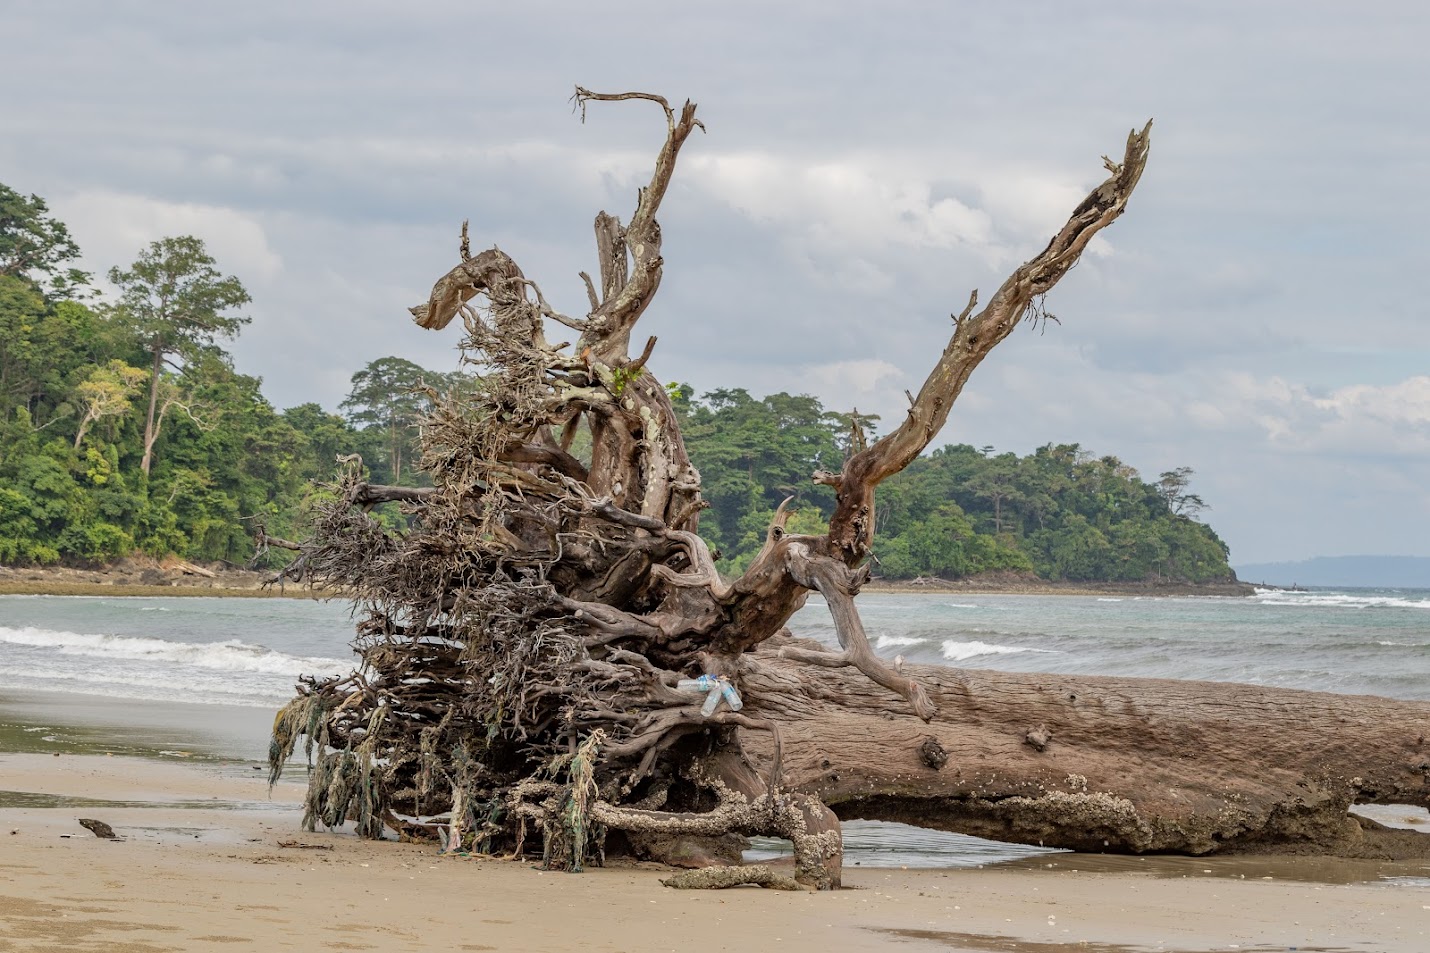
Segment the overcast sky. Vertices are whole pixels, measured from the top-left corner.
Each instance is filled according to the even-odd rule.
[[[1134,465],[1147,477],[1187,464],[1235,563],[1354,553],[1430,554],[1430,322],[1422,286],[1430,244],[1429,4],[1414,2],[933,2],[509,3],[95,2],[4,2],[0,75],[0,183],[48,198],[97,271],[129,262],[150,239],[192,232],[252,291],[251,324],[232,348],[240,370],[260,376],[277,407],[315,400],[334,410],[356,368],[389,354],[448,371],[457,333],[420,331],[406,312],[455,261],[458,224],[470,217],[474,246],[501,245],[562,311],[585,312],[578,271],[595,269],[590,221],[599,208],[627,218],[664,128],[649,104],[595,104],[583,126],[566,102],[575,84],[602,91],[641,89],[698,102],[709,133],[691,138],[664,208],[666,277],[641,329],[660,338],[651,370],[704,392],[721,386],[814,393],[828,406],[898,416],[929,368],[970,288],[989,294],[1017,263],[1039,249],[1103,172],[1099,156],[1120,155],[1128,128],[1155,117],[1150,164],[1129,209],[1047,299],[1062,325],[1020,330],[978,369],[936,444],[963,442],[1026,454],[1046,442],[1074,442]]]

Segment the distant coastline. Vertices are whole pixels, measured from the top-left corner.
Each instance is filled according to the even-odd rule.
[[[333,590],[314,590],[299,584],[265,586],[264,581],[272,574],[223,566],[199,567],[173,562],[167,564],[151,560],[126,559],[110,567],[83,569],[64,567],[0,567],[0,595],[18,595],[168,597],[307,598],[332,598],[341,594]]]
[[[1374,555],[1317,557],[1303,561],[1248,564],[1235,568],[1239,576],[1262,579],[1280,586],[1357,587],[1370,588],[1430,588],[1430,557]]]
[[[1216,582],[1199,584],[1183,582],[1051,581],[1021,574],[994,573],[954,580],[927,578],[908,580],[873,579],[864,587],[865,591],[908,594],[968,593],[973,594],[1036,595],[1206,596],[1245,597],[1255,594],[1258,585],[1238,581]]]

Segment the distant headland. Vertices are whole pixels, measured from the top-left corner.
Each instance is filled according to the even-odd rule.
[[[1382,588],[1430,588],[1430,557],[1416,556],[1359,555],[1355,556],[1323,556],[1301,561],[1248,564],[1234,566],[1239,579],[1254,582],[1262,582],[1277,586],[1332,586]]]

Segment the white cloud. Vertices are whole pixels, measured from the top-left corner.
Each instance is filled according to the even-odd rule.
[[[952,269],[976,277],[1010,269],[1040,249],[1088,192],[1089,186],[1068,173],[1021,163],[999,165],[950,157],[931,145],[907,143],[898,151],[853,151],[815,156],[755,150],[711,154],[703,150],[683,158],[684,181],[775,234],[788,259],[816,281],[831,281],[845,290],[872,295],[890,292],[916,267],[926,275]],[[1089,245],[1090,258],[1108,258],[1114,246],[1101,234]]]
[[[808,393],[818,396],[828,409],[847,410],[857,407],[865,413],[873,412],[877,408],[884,409],[893,403],[890,395],[898,393],[906,378],[905,371],[888,362],[876,358],[833,362],[802,367],[795,370],[786,389],[796,393]],[[888,430],[888,417],[884,416],[880,431]]]
[[[1231,375],[1223,392],[1223,409],[1242,408],[1245,415],[1257,423],[1274,446],[1294,451],[1342,455],[1417,456],[1430,452],[1430,376],[1416,376],[1388,385],[1353,384],[1334,389],[1319,396],[1306,386],[1276,377],[1262,379],[1242,374]]]
[[[947,249],[963,246],[985,248],[993,242],[990,216],[952,197],[935,197],[931,180],[889,169],[877,160],[849,156],[832,159],[812,160],[755,152],[740,153],[692,156],[687,162],[687,177],[700,187],[754,219],[792,232],[795,243],[815,251],[851,255],[894,246],[906,248]]]
[[[53,204],[58,216],[67,222],[85,254],[85,260],[100,274],[107,270],[106,264],[128,265],[152,241],[171,236],[194,235],[202,239],[222,270],[238,275],[245,283],[273,281],[283,270],[283,261],[270,245],[264,228],[253,214],[230,208],[193,203],[175,203],[147,196],[105,191],[80,191],[57,198]]]
[[[995,164],[981,160],[958,162],[959,174],[976,187],[983,198],[986,211],[1009,232],[1024,239],[1049,238],[1067,219],[1069,215],[1087,195],[1091,186],[1102,180],[1106,173],[1093,162],[1086,163],[1087,181],[1081,181],[1070,174],[1018,164]],[[1101,235],[1094,242],[1102,240]]]

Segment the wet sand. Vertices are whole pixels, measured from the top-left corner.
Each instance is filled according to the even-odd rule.
[[[0,881],[0,949],[150,952],[178,950],[305,950],[700,951],[958,950],[1023,953],[1255,950],[1421,952],[1430,948],[1430,889],[1427,868],[1284,859],[1109,858],[1069,854],[995,868],[948,871],[847,869],[847,890],[823,894],[765,891],[677,892],[661,886],[657,869],[596,869],[577,875],[536,871],[528,863],[439,857],[430,845],[362,842],[348,834],[303,834],[299,828],[301,783],[282,782],[270,798],[258,771],[237,762],[182,763],[100,755],[0,753]],[[123,841],[101,841],[76,823],[89,816],[110,823]]]
[[[168,702],[9,688],[0,689],[0,752],[131,755],[139,757],[257,762],[265,759],[275,709],[245,706]]]

